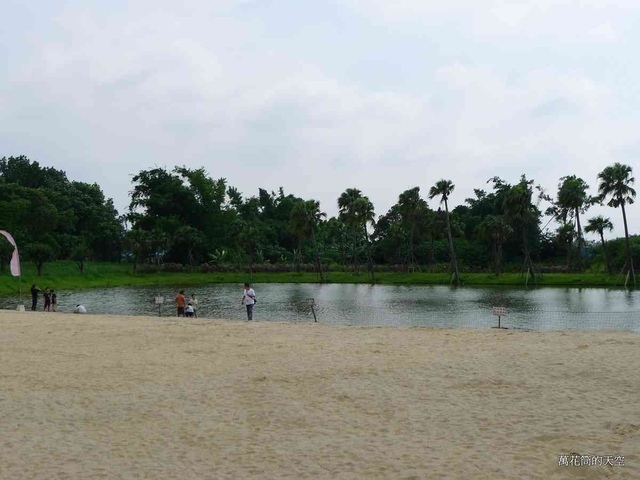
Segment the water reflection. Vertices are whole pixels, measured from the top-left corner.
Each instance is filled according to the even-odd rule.
[[[314,298],[319,322],[349,325],[446,326],[487,328],[496,324],[496,318],[491,315],[492,306],[508,307],[508,315],[501,320],[507,327],[534,330],[573,329],[612,329],[640,331],[640,299],[638,291],[576,288],[459,288],[447,286],[397,286],[293,284],[266,284],[255,286],[258,299],[254,312],[254,320],[279,321],[314,321],[306,299]],[[174,297],[181,286],[126,288],[58,291],[59,311],[71,311],[78,302],[84,304],[91,313],[139,315],[175,316]],[[199,301],[198,318],[220,318],[242,320],[246,319],[246,312],[241,303],[242,287],[235,284],[216,284],[185,288],[188,297],[195,293]],[[0,296],[0,308],[15,309],[19,299],[15,296]],[[159,309],[155,302],[155,296],[163,296],[165,301]],[[29,299],[23,296],[23,304],[30,304]]]

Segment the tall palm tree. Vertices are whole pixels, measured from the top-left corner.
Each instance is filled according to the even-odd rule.
[[[445,212],[447,232],[451,262],[454,273],[453,272],[454,278],[453,279],[454,283],[459,284],[460,280],[458,265],[452,239],[451,226],[448,207],[448,199],[455,186],[450,180],[441,179],[429,190],[429,198],[432,199],[437,196],[441,196],[441,203],[444,203],[445,207]]]
[[[348,216],[352,209],[352,205],[358,198],[362,198],[362,193],[359,189],[353,188],[349,188],[342,193],[338,199],[339,214],[344,216]]]
[[[368,224],[375,225],[375,216],[373,204],[366,196],[363,196],[361,191],[354,188],[349,188],[338,197],[339,219],[352,228],[356,233],[356,237],[364,238],[367,254],[367,259],[368,269],[371,276],[372,283],[376,281],[374,273],[370,239],[367,228]]]
[[[622,211],[625,234],[625,238],[627,255],[627,271],[630,272],[634,287],[636,285],[636,281],[630,245],[627,222],[625,207],[626,204],[633,204],[637,192],[630,186],[636,181],[632,175],[632,168],[618,162],[613,165],[607,167],[597,175],[600,182],[598,190],[602,202],[608,197],[611,199],[606,204],[614,208],[620,207]]]
[[[367,228],[368,225],[375,226],[375,217],[374,206],[367,196],[356,199],[353,203],[353,211],[355,224],[361,226],[364,236],[365,243],[367,251],[367,260],[368,268],[371,278],[371,282],[375,284],[375,276],[372,256],[371,241]]]
[[[510,187],[505,193],[503,201],[503,209],[507,219],[521,235],[522,247],[524,258],[524,262],[523,266],[527,274],[531,276],[532,280],[536,280],[535,268],[531,256],[531,251],[529,235],[532,228],[538,225],[539,216],[537,207],[532,203],[533,189],[533,180],[529,180],[523,175],[519,183]]]
[[[582,263],[583,240],[580,219],[580,211],[585,212],[587,208],[591,205],[591,199],[587,194],[588,185],[581,179],[572,174],[571,176],[566,176],[561,178],[562,183],[559,185],[557,202],[561,209],[567,209],[573,214],[576,220],[576,229],[578,248],[578,266],[580,273],[583,270]]]
[[[350,239],[351,255],[351,260],[356,271],[359,273],[359,254],[360,238],[361,234],[359,225],[356,225],[353,208],[353,204],[357,199],[362,198],[362,192],[358,189],[354,188],[350,188],[343,192],[338,199],[339,215],[339,219],[347,228]]]
[[[399,195],[398,204],[399,209],[403,222],[409,224],[408,244],[406,264],[407,266],[407,272],[413,264],[417,264],[414,247],[416,228],[419,221],[427,209],[427,205],[425,201],[420,198],[420,188],[416,187],[405,191]]]
[[[320,281],[324,284],[324,275],[320,258],[319,250],[316,237],[316,231],[321,220],[326,217],[326,213],[320,211],[320,205],[318,201],[312,200],[307,200],[296,204],[291,211],[290,222],[292,229],[296,234],[300,240],[300,246],[302,240],[310,237],[314,246],[316,267],[320,277]]]
[[[585,232],[590,233],[597,232],[600,236],[602,244],[604,257],[607,270],[610,275],[613,274],[611,263],[609,259],[608,253],[606,249],[606,244],[603,233],[605,229],[606,230],[610,231],[614,228],[609,218],[606,218],[601,215],[596,217],[595,217],[588,220],[588,224],[585,228]]]

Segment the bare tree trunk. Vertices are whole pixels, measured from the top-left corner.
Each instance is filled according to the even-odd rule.
[[[460,280],[457,260],[453,244],[451,228],[450,219],[448,209],[448,203],[446,197],[444,198],[446,218],[447,229],[447,233],[451,258],[451,262],[454,272],[454,281],[456,284],[460,284]]]
[[[295,253],[295,260],[294,258],[295,270],[299,273],[301,268],[302,254],[301,256],[302,243],[300,238],[298,238],[298,247]]]
[[[523,249],[525,258],[524,265],[527,272],[531,274],[531,278],[535,281],[535,272],[533,267],[533,263],[531,259],[528,241],[526,233],[526,229],[523,229]]]
[[[352,248],[352,254],[353,258],[352,259],[354,270],[357,275],[359,275],[360,271],[360,267],[358,251],[358,240],[355,236],[353,239]]]
[[[367,230],[366,229],[366,224],[365,222],[364,229],[365,239],[367,250],[367,256],[368,268],[370,273],[371,279],[372,284],[375,283],[375,276],[373,266],[373,262],[371,252],[371,247]]]
[[[433,234],[431,234],[430,245],[431,243],[430,254],[430,263],[435,265],[436,261],[435,256],[435,239]]]
[[[631,275],[634,287],[636,285],[636,281],[634,269],[633,260],[631,255],[631,251],[629,238],[627,222],[625,209],[624,205],[624,201],[621,201],[620,205],[621,205],[623,216],[624,225],[625,233],[625,238],[627,254],[627,263],[630,270]]]
[[[324,275],[322,267],[320,260],[319,252],[317,242],[315,235],[315,233],[312,229],[311,235],[312,233],[312,239],[314,246],[316,257],[316,264],[317,270],[320,276],[320,280],[323,284],[325,282]]]
[[[419,272],[421,270],[417,260],[415,253],[415,244],[414,240],[415,232],[415,226],[416,228],[415,222],[416,221],[412,222],[410,234],[409,239],[409,245],[407,255],[407,272],[415,266],[417,266]]]
[[[499,240],[497,243],[497,249],[496,270],[496,275],[499,276],[502,272],[502,253],[503,249],[501,240],[500,242]]]
[[[493,260],[493,270],[495,275],[499,277],[499,264],[498,241],[494,238],[491,243],[491,249]]]
[[[582,255],[583,243],[581,227],[580,221],[579,210],[577,207],[575,211],[576,215],[576,221],[578,240],[578,264],[579,272],[582,273],[583,271]]]
[[[603,251],[604,258],[606,267],[609,274],[609,275],[613,275],[613,271],[612,267],[606,248],[606,244],[603,233],[603,229],[598,232],[600,233]]]

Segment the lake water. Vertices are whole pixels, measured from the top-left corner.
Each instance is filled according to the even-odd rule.
[[[502,325],[510,328],[530,330],[612,329],[640,332],[640,292],[617,289],[583,288],[533,288],[529,289],[432,286],[405,286],[330,284],[256,284],[255,288],[258,300],[254,313],[254,321],[271,321],[314,322],[313,316],[306,300],[313,297],[318,321],[322,323],[368,326],[431,326],[485,328],[497,325],[497,318],[490,313],[493,306],[505,306],[509,311],[501,320]],[[128,287],[58,292],[59,311],[70,311],[79,303],[85,305],[90,313],[133,315],[160,315],[164,318],[175,316],[175,296],[180,287]],[[187,296],[195,293],[199,301],[198,314],[200,320],[218,318],[246,320],[245,308],[241,305],[242,286],[234,284],[209,284],[185,288]],[[19,300],[17,296],[0,296],[0,309],[15,309]],[[155,296],[163,296],[165,301],[159,309],[155,302]],[[30,309],[30,296],[22,295],[25,308]],[[43,301],[40,295],[38,307],[42,308]]]

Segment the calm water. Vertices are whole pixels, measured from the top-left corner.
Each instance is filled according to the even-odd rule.
[[[259,301],[254,310],[254,321],[314,321],[306,299],[315,298],[315,311],[319,322],[349,325],[378,326],[386,325],[403,326],[439,326],[487,328],[496,324],[498,319],[490,314],[492,306],[508,307],[508,315],[502,318],[502,325],[511,328],[534,330],[597,329],[613,329],[640,332],[640,292],[611,289],[546,288],[530,289],[462,288],[443,286],[397,286],[286,284],[258,284],[254,286]],[[59,311],[71,311],[78,302],[84,304],[90,313],[141,315],[158,315],[159,311],[154,298],[160,294],[166,301],[159,309],[163,318],[175,315],[174,298],[179,288],[164,287],[132,287],[58,292]],[[246,318],[244,307],[240,303],[243,287],[233,284],[200,285],[184,291],[189,295],[195,293],[199,301],[198,318],[220,318],[242,320]],[[0,296],[0,309],[15,309],[18,303],[18,296]],[[22,298],[26,308],[31,308],[28,294]],[[42,309],[42,296],[38,305]]]

